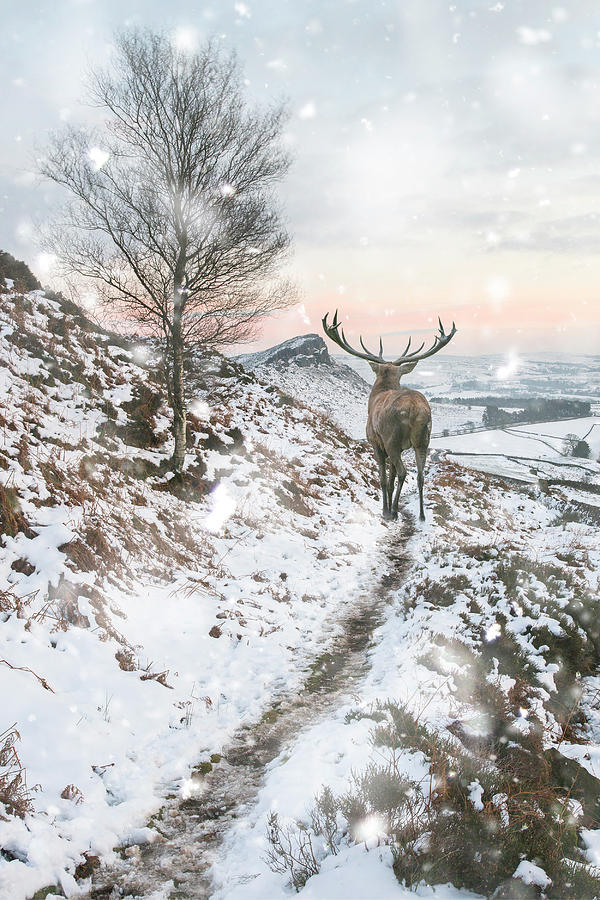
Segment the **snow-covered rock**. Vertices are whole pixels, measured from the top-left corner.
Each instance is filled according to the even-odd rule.
[[[264,351],[251,354],[243,354],[236,357],[237,361],[250,371],[254,371],[262,366],[269,365],[286,365],[293,364],[301,367],[324,366],[332,367],[336,364],[329,354],[327,347],[323,339],[318,334],[308,334],[292,338]]]
[[[351,366],[338,362],[329,354],[326,343],[319,335],[309,334],[290,339],[263,352],[238,356],[236,360],[263,380],[272,384],[314,409],[320,410],[355,439],[364,440],[368,397],[371,387]]]

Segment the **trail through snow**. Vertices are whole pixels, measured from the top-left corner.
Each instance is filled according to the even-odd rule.
[[[346,698],[356,692],[370,665],[369,656],[373,632],[384,620],[389,600],[401,585],[409,562],[407,543],[414,532],[415,522],[411,514],[403,509],[401,521],[390,528],[382,549],[382,573],[372,590],[357,597],[355,605],[339,623],[341,629],[328,646],[308,667],[303,685],[298,693],[276,697],[258,723],[238,730],[225,755],[208,774],[196,774],[190,781],[186,797],[169,799],[152,823],[160,836],[155,842],[126,848],[121,864],[97,872],[88,897],[99,899],[151,897],[155,900],[178,897],[199,900],[213,896],[213,886],[210,871],[225,835],[234,821],[245,815],[256,799],[268,767],[286,747],[294,745],[301,733],[329,714]]]

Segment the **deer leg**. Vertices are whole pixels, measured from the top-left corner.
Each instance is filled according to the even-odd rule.
[[[395,494],[393,499],[393,503],[390,503],[391,515],[393,519],[397,519],[398,515],[399,498],[406,477],[407,471],[400,454],[399,453],[394,463],[394,465],[398,481],[396,488]]]
[[[396,470],[390,459],[389,462],[389,469],[387,481],[387,489],[388,509],[392,512],[392,500],[394,488],[394,484],[396,475]]]
[[[387,488],[386,465],[386,455],[384,451],[378,447],[375,447],[375,453],[379,469],[380,481],[383,503],[383,518],[386,519],[390,518],[389,512],[389,508]]]
[[[419,493],[420,515],[420,520],[425,521],[423,498],[424,476],[424,469],[427,450],[415,449],[415,455],[417,467],[417,480]]]

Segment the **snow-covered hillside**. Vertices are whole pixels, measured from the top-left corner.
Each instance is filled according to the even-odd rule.
[[[349,366],[335,361],[330,355],[323,339],[315,334],[308,334],[284,342],[263,352],[238,356],[237,360],[261,379],[273,384],[314,409],[319,410],[355,439],[364,441],[366,413],[370,385]]]
[[[57,882],[69,896],[99,856],[110,854],[113,847],[157,836],[143,827],[168,792],[183,792],[192,766],[221,751],[236,727],[257,718],[277,693],[298,683],[305,660],[316,652],[372,564],[366,561],[382,531],[369,455],[325,419],[216,354],[193,361],[188,465],[184,478],[164,475],[169,450],[169,417],[160,386],[144,362],[148,348],[131,346],[98,330],[73,307],[38,290],[23,296],[8,288],[2,293],[0,312],[0,530],[0,732],[15,725],[21,739],[15,744],[29,789],[21,781],[27,817],[0,817],[0,896],[16,900]]]
[[[283,896],[286,878],[308,879],[300,895],[315,900],[339,898],[482,900],[483,895],[505,898],[597,898],[600,883],[591,876],[600,874],[600,837],[597,800],[600,788],[600,741],[597,614],[600,562],[597,528],[580,507],[569,508],[557,487],[548,494],[467,470],[438,458],[430,465],[428,494],[432,520],[410,539],[412,564],[390,599],[385,621],[375,630],[369,652],[369,669],[362,683],[272,760],[255,806],[226,836],[225,853],[214,860],[213,871],[219,900],[257,900]],[[282,871],[268,865],[274,826],[283,846],[275,854]],[[529,876],[546,891],[528,890]],[[563,861],[566,845],[575,840],[569,860]]]
[[[73,305],[39,290],[22,295],[7,286],[0,304],[0,713],[0,898],[53,896],[252,899],[288,897],[291,884],[316,900],[418,896],[458,898],[530,896],[589,898],[600,894],[600,771],[598,585],[598,466],[583,474],[554,458],[568,423],[545,425],[544,453],[532,461],[529,481],[472,470],[438,447],[431,455],[426,478],[427,524],[416,526],[414,480],[407,478],[399,523],[383,524],[371,452],[362,439],[368,384],[332,361],[318,336],[297,339],[263,356],[254,373],[216,353],[191,353],[187,375],[190,404],[189,451],[184,475],[169,475],[169,412],[151,363],[153,350],[99,330]],[[531,440],[517,428],[510,440]]]

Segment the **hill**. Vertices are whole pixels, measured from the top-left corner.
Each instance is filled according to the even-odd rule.
[[[25,897],[54,882],[72,892],[89,858],[111,854],[113,847],[148,836],[141,826],[162,803],[165,791],[178,789],[199,761],[219,752],[240,723],[258,717],[273,694],[297,684],[304,664],[326,638],[322,624],[335,621],[366,566],[359,544],[368,532],[374,540],[383,527],[367,510],[376,503],[370,456],[322,417],[215,352],[190,361],[189,390],[192,397],[187,468],[183,477],[171,477],[164,468],[170,452],[169,414],[148,346],[130,344],[101,330],[67,302],[38,290],[22,294],[8,286],[1,294],[0,321],[0,585],[0,688],[7,747],[19,732],[18,755],[0,773],[0,799],[27,815],[0,817],[0,880],[2,896]]]
[[[307,334],[285,341],[265,351],[236,357],[237,361],[260,378],[280,388],[312,408],[319,410],[355,439],[362,440],[365,436],[364,424],[366,419],[366,409],[370,386],[352,367],[338,362],[330,355],[323,339],[317,334]]]
[[[399,523],[383,524],[370,450],[350,434],[367,388],[334,363],[313,334],[244,365],[213,352],[190,352],[186,376],[191,409],[185,472],[177,477],[168,472],[170,418],[151,342],[132,342],[99,328],[75,306],[41,289],[22,293],[8,281],[0,296],[0,730],[0,896],[13,899],[53,896],[284,898],[292,886],[319,900],[331,896],[432,896],[436,885],[454,897],[539,895],[588,898],[600,894],[599,719],[598,540],[600,469],[594,461],[563,466],[532,460],[529,482],[482,472],[432,452],[426,480],[427,523],[416,527],[412,478],[407,479]],[[348,416],[344,429],[323,412],[329,402],[337,417]]]

